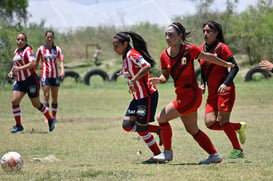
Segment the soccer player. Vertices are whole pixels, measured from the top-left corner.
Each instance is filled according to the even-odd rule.
[[[148,83],[149,75],[149,70],[155,65],[155,61],[151,57],[147,49],[145,40],[141,36],[134,32],[118,32],[113,38],[113,49],[118,55],[122,56],[123,61],[122,64],[122,69],[119,75],[123,74],[128,80],[129,93],[131,93],[133,97],[129,105],[125,114],[122,126],[125,131],[130,132],[137,132],[143,139],[149,148],[153,153],[155,155],[159,154],[160,150],[157,144],[155,139],[151,133],[156,133],[160,135],[159,130],[160,132],[159,126],[153,125],[149,125],[149,123],[154,121],[154,116],[156,111],[158,100],[158,92],[156,87]],[[152,160],[150,158],[142,163],[148,163]],[[131,38],[133,43],[134,49],[130,44]]]
[[[40,84],[39,83],[39,78],[35,72],[36,60],[33,54],[32,48],[27,43],[27,37],[24,33],[19,33],[16,38],[17,48],[14,53],[13,62],[13,66],[10,71],[8,75],[9,78],[12,78],[14,72],[16,75],[16,80],[13,87],[12,96],[12,107],[13,113],[16,123],[16,124],[11,130],[12,133],[20,132],[24,130],[21,121],[21,114],[20,103],[25,94],[27,93],[31,101],[32,105],[42,112],[48,120],[49,132],[53,131],[55,127],[54,122],[54,118],[52,118],[48,110],[48,108],[41,103],[39,97]]]
[[[42,64],[40,78],[41,76],[41,84],[43,88],[44,96],[44,104],[48,108],[49,108],[49,104],[50,94],[51,92],[52,104],[51,102],[52,115],[55,119],[56,121],[56,117],[58,109],[58,92],[60,84],[60,78],[63,79],[65,75],[64,68],[64,56],[60,47],[55,45],[54,42],[54,32],[52,31],[46,31],[45,36],[46,44],[39,47],[36,53],[37,63],[36,68],[38,67],[40,59]],[[58,67],[58,63],[59,64],[61,71],[59,75]],[[49,120],[45,119],[45,123]]]
[[[174,81],[175,92],[177,97],[175,100],[166,105],[157,117],[161,131],[161,135],[164,148],[165,151],[151,158],[157,162],[165,162],[173,160],[172,139],[172,130],[169,121],[179,117],[182,121],[188,133],[192,135],[193,139],[209,154],[208,158],[200,162],[200,164],[221,163],[222,158],[215,148],[210,139],[203,131],[198,128],[197,121],[197,112],[202,100],[202,94],[197,82],[194,66],[194,59],[202,59],[227,67],[233,67],[233,63],[228,63],[211,54],[205,53],[198,48],[194,46],[186,44],[187,39],[191,32],[187,32],[181,23],[175,22],[168,26],[165,33],[165,37],[168,47],[160,55],[162,74],[158,77],[150,78],[149,82],[153,85],[166,83],[171,75]]]
[[[235,60],[230,50],[226,44],[224,38],[221,25],[213,21],[209,21],[203,24],[203,36],[205,43],[200,46],[201,51],[208,52],[216,55],[220,58],[235,65],[230,71],[226,68],[206,61],[200,58],[201,73],[202,77],[201,89],[204,94],[207,83],[208,87],[208,95],[205,112],[205,123],[208,128],[212,130],[223,130],[232,144],[233,148],[228,158],[243,158],[244,156],[243,150],[240,145],[236,134],[236,130],[239,134],[240,142],[244,145],[246,138],[245,132],[246,126],[245,122],[238,123],[234,123],[230,122],[230,115],[234,104],[235,98],[235,86],[233,80],[237,73],[239,69]]]

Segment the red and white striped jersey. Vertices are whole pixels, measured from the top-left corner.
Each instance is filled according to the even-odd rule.
[[[64,60],[64,56],[60,47],[59,46],[55,46],[51,49],[48,49],[46,45],[43,45],[39,47],[37,51],[36,56],[38,63],[41,59],[42,61],[41,72],[40,77],[51,78],[56,78],[59,76],[58,69],[58,65],[57,58],[60,62],[62,59],[62,61]]]
[[[142,56],[139,52],[134,49],[130,49],[123,58],[123,63],[122,68],[123,72],[130,81],[137,73],[138,73],[141,68],[149,65],[149,64]],[[135,82],[134,87],[136,91],[133,93],[134,99],[139,100],[137,99],[141,99],[147,97],[153,93],[157,90],[155,86],[150,84],[149,84],[148,80],[150,76],[149,71],[145,76]]]
[[[30,47],[26,47],[26,48],[22,50],[17,48],[14,53],[13,62],[14,65],[20,67],[25,65],[29,63],[30,62],[36,61],[35,57],[31,48]],[[35,73],[35,68],[29,68],[31,69],[27,69],[16,71],[16,81],[22,81],[26,80],[29,76]]]

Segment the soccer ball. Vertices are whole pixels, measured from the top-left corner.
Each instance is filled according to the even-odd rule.
[[[8,152],[3,155],[1,159],[1,165],[4,171],[9,172],[15,172],[20,170],[23,166],[24,161],[23,160],[22,156],[18,153],[13,151],[9,152]]]

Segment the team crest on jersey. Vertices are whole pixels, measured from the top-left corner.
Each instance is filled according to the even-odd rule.
[[[29,86],[29,90],[31,94],[37,93],[36,92],[37,89],[36,86]]]
[[[172,66],[169,64],[168,63],[167,68],[170,68]]]
[[[146,114],[146,106],[139,106],[137,111],[137,115],[141,116],[145,116]]]
[[[223,103],[219,106],[222,108],[226,107],[225,106],[225,104]]]
[[[30,54],[29,57],[31,59],[35,59],[35,58],[34,54]]]
[[[186,57],[183,57],[182,60],[182,65],[183,65],[187,64],[187,60]]]
[[[21,56],[18,55],[13,58],[13,62],[20,61],[21,60]]]

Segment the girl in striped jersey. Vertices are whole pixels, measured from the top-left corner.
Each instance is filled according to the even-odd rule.
[[[27,35],[21,33],[16,36],[16,41],[18,48],[14,51],[13,66],[8,75],[11,79],[13,77],[13,73],[17,74],[16,75],[16,80],[13,87],[12,96],[12,107],[15,120],[16,124],[11,130],[12,133],[23,131],[24,129],[21,122],[21,114],[20,103],[25,94],[27,93],[32,103],[32,105],[41,111],[49,121],[48,120],[49,132],[53,131],[54,127],[54,120],[51,116],[49,112],[47,107],[40,103],[39,94],[40,86],[39,82],[39,78],[35,72],[36,60],[33,54],[32,48],[27,44]]]
[[[46,44],[39,47],[36,54],[37,62],[37,69],[40,59],[42,64],[41,69],[41,75],[40,73],[42,88],[43,86],[44,98],[44,105],[46,105],[49,109],[50,90],[51,92],[52,102],[51,107],[52,105],[52,115],[55,119],[56,121],[56,116],[58,109],[58,92],[60,84],[60,78],[63,79],[65,75],[64,68],[64,56],[60,47],[55,45],[54,44],[54,32],[52,31],[46,31],[45,36]],[[59,65],[61,69],[61,71],[59,75],[58,66],[58,62],[59,60]],[[47,122],[47,119],[44,121]]]
[[[246,135],[245,136],[246,122],[234,123],[230,122],[230,116],[235,100],[235,86],[233,80],[239,70],[236,62],[229,48],[225,43],[221,25],[213,21],[209,21],[203,24],[203,37],[206,43],[200,46],[200,49],[205,52],[209,52],[214,54],[228,62],[231,62],[235,65],[230,71],[226,68],[206,61],[201,59],[200,62],[202,73],[201,89],[203,94],[205,91],[206,85],[208,85],[208,95],[205,112],[205,123],[208,128],[212,130],[219,130],[224,131],[231,143],[233,147],[233,149],[229,157],[230,158],[243,158],[244,156],[243,150],[240,145],[236,134],[236,130],[239,135],[240,141],[243,145],[245,143]]]
[[[114,36],[113,41],[113,49],[117,54],[122,56],[123,61],[122,65],[122,69],[119,75],[123,74],[128,80],[129,92],[133,95],[133,99],[130,103],[125,115],[122,126],[125,131],[130,132],[137,132],[143,139],[149,148],[153,153],[155,155],[159,154],[160,150],[155,140],[155,139],[151,133],[156,133],[160,135],[159,127],[154,125],[150,125],[149,123],[154,121],[154,116],[156,111],[158,100],[158,92],[156,87],[148,83],[149,75],[149,70],[155,65],[155,61],[151,57],[147,49],[146,44],[143,38],[139,35],[133,32],[119,32]],[[153,159],[148,159],[142,163],[150,163]],[[134,48],[131,47],[130,42],[131,38],[133,42]]]
[[[202,59],[227,67],[233,67],[233,63],[228,63],[211,54],[204,53],[194,46],[186,44],[187,38],[191,33],[186,31],[182,24],[175,22],[168,26],[165,33],[165,38],[168,45],[168,48],[163,51],[160,56],[162,73],[159,77],[150,78],[149,82],[153,85],[166,83],[170,75],[171,75],[174,81],[175,91],[177,98],[166,106],[159,114],[157,118],[160,126],[162,140],[164,147],[164,152],[153,157],[154,161],[162,162],[171,161],[173,158],[172,143],[172,130],[169,121],[176,118],[180,118],[182,121],[188,133],[192,135],[193,138],[209,155],[208,159],[201,161],[200,164],[218,163],[222,161],[221,155],[216,150],[210,139],[203,131],[198,128],[197,121],[197,112],[202,100],[202,94],[197,82],[194,66],[194,59],[202,58]]]

